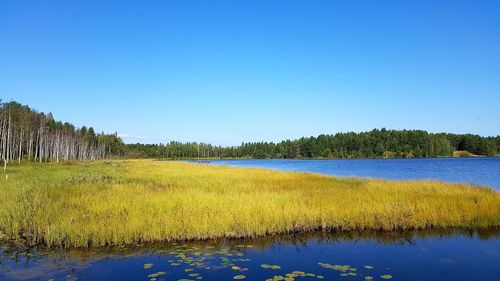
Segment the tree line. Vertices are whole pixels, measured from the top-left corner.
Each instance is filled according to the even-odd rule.
[[[359,133],[351,132],[339,133],[332,135],[320,135],[316,137],[304,137],[294,140],[287,140],[276,143],[272,142],[245,142],[238,146],[221,147],[203,143],[189,142],[185,143],[173,142],[162,144],[127,144],[127,156],[134,158],[155,158],[178,159],[214,158],[245,158],[268,159],[275,158],[298,159],[309,159],[322,158],[326,159],[341,158],[420,158],[453,156],[455,152],[462,151],[461,155],[466,156],[474,155],[489,156],[497,156],[500,152],[500,136],[492,137],[484,137],[472,134],[431,133],[421,130],[388,130],[384,128]]]
[[[2,165],[5,173],[8,163],[13,161],[20,162],[24,160],[30,162],[56,162],[70,160],[92,160],[105,158],[111,156],[124,156],[126,148],[121,139],[115,134],[96,133],[93,128],[84,126],[78,128],[67,122],[56,121],[51,113],[46,114],[35,110],[14,101],[5,103],[0,102],[0,153]]]
[[[5,170],[9,162],[17,161],[42,162],[54,162],[70,160],[92,160],[112,157],[131,158],[196,159],[253,158],[259,159],[282,158],[290,159],[339,158],[412,158],[453,156],[456,151],[463,151],[462,155],[496,156],[500,154],[500,136],[487,137],[471,134],[430,133],[422,130],[398,130],[376,129],[366,132],[349,132],[287,140],[279,142],[245,142],[238,146],[219,146],[206,143],[173,141],[159,144],[125,144],[117,134],[98,133],[91,127],[82,126],[78,128],[69,123],[55,120],[52,113],[44,114],[14,101],[5,103],[0,102],[0,160]]]

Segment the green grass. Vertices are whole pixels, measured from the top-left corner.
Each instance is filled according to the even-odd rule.
[[[397,181],[337,178],[313,174],[282,172],[260,169],[222,167],[191,163],[142,160],[81,163],[20,165],[12,167],[8,180],[0,179],[0,237],[31,244],[60,245],[67,247],[93,246],[179,239],[200,239],[220,237],[251,237],[270,234],[321,229],[367,229],[400,230],[448,227],[481,228],[500,226],[500,194],[488,188],[431,181]]]

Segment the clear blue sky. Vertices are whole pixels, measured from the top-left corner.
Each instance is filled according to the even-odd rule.
[[[350,1],[254,1],[187,1],[16,1],[1,0],[0,5],[0,99],[18,101],[44,112],[53,111],[55,118],[78,125],[91,125],[99,131],[117,131],[128,142],[157,142],[169,140],[202,141],[225,145],[238,144],[242,141],[270,141],[343,131],[360,131],[383,127],[394,129],[423,129],[433,132],[477,133],[483,135],[500,135],[500,1]]]

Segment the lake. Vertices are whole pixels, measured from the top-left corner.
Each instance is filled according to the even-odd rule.
[[[492,232],[421,231],[406,234],[370,232],[336,233],[317,233],[275,236],[246,240],[218,240],[202,242],[171,243],[119,248],[80,250],[73,250],[65,252],[17,252],[4,245],[0,253],[0,280],[147,280],[153,281],[170,280],[192,281],[203,280],[286,280],[309,280],[313,281],[332,280],[377,280],[497,280],[500,275],[500,231]]]
[[[500,158],[494,158],[478,157],[476,158],[429,158],[407,159],[360,159],[338,160],[295,160],[283,159],[261,160],[220,160],[210,161],[211,164],[236,166],[243,167],[258,167],[290,171],[311,172],[340,176],[368,177],[390,179],[427,179],[438,180],[447,182],[466,183],[489,186],[500,191]]]

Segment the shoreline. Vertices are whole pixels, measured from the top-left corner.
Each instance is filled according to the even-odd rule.
[[[123,249],[134,250],[141,250],[154,248],[165,245],[190,244],[232,244],[236,245],[247,242],[266,242],[271,243],[275,241],[287,241],[291,239],[312,239],[316,238],[327,239],[332,239],[335,241],[365,241],[372,240],[383,241],[380,243],[394,243],[398,241],[408,241],[414,238],[426,238],[456,236],[476,236],[484,240],[500,238],[500,226],[492,226],[494,227],[476,228],[464,228],[458,227],[436,228],[416,229],[394,230],[390,231],[371,229],[353,229],[349,230],[329,229],[319,229],[268,234],[252,237],[216,237],[201,239],[181,239],[173,240],[141,241],[125,244],[113,244],[101,246],[79,247],[50,246],[42,244],[30,245],[6,239],[0,239],[0,248],[7,249],[7,251],[24,252],[38,251],[42,253],[56,251],[91,251],[95,250],[114,251],[123,251]]]
[[[318,160],[397,160],[428,159],[460,159],[493,158],[500,158],[500,155],[493,156],[479,155],[473,155],[471,156],[453,156],[431,157],[389,157],[383,158],[385,157],[376,158],[378,157],[366,158],[249,158],[245,157],[239,158],[233,158],[229,157],[225,158],[217,158],[219,157],[211,158],[154,158],[155,160],[160,161],[195,161],[199,160],[204,161],[208,160],[219,161],[228,161],[237,160],[241,161],[248,160],[309,160],[313,161]],[[152,158],[139,158],[135,159],[127,159],[130,160],[138,160],[136,159],[145,160],[149,160]],[[121,160],[128,160],[125,158]]]

